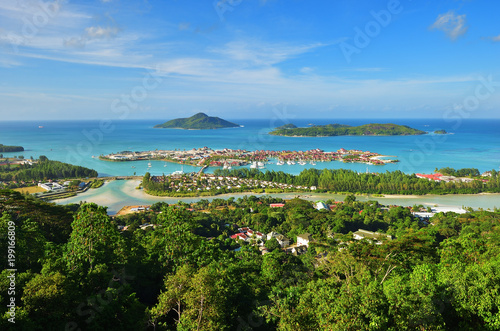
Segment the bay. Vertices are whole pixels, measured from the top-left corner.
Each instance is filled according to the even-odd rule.
[[[431,134],[420,136],[349,136],[327,137],[280,137],[267,134],[274,127],[284,124],[288,120],[278,119],[247,120],[228,119],[244,127],[215,130],[195,130],[153,129],[154,125],[165,120],[153,120],[74,121],[24,121],[0,122],[0,143],[7,145],[20,145],[27,149],[23,152],[3,153],[7,156],[22,155],[26,158],[44,155],[51,159],[89,167],[97,170],[100,176],[142,175],[148,171],[154,175],[167,174],[181,169],[181,165],[156,161],[152,161],[152,167],[148,168],[147,161],[130,162],[110,162],[100,161],[97,157],[102,154],[107,154],[127,150],[139,151],[161,149],[192,149],[206,146],[215,149],[226,148],[256,150],[308,150],[317,148],[327,151],[335,151],[341,148],[364,150],[397,157],[400,163],[378,166],[355,163],[327,162],[314,165],[268,165],[267,169],[297,174],[305,168],[349,169],[360,172],[380,172],[400,170],[406,173],[429,173],[440,167],[467,168],[478,168],[481,172],[500,168],[500,119],[465,119],[458,122],[449,122],[442,119],[344,119],[340,120],[330,119],[315,120],[295,119],[289,120],[299,126],[318,125],[338,122],[342,124],[357,125],[372,123],[395,123],[430,132],[441,128],[452,134],[442,135]],[[183,170],[187,172],[199,169],[191,166],[184,166]],[[208,172],[214,171],[209,167]]]

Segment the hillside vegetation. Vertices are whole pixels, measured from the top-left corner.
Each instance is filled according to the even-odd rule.
[[[424,131],[418,130],[405,125],[398,125],[389,123],[387,124],[367,124],[359,126],[352,126],[340,124],[316,125],[317,126],[308,127],[294,128],[289,125],[286,128],[282,127],[277,128],[269,134],[284,136],[302,136],[306,137],[309,136],[313,137],[320,136],[332,136],[355,135],[421,135],[427,133]]]
[[[15,152],[24,151],[24,148],[21,146],[9,146],[1,144],[0,145],[0,152]]]

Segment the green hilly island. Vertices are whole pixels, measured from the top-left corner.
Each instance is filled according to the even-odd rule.
[[[297,127],[293,128],[293,124],[286,127],[278,127],[269,133],[273,135],[285,136],[306,137],[330,136],[359,135],[375,136],[376,135],[419,135],[426,134],[426,132],[409,127],[410,126],[391,124],[392,123],[384,124],[376,124],[372,123],[359,126],[352,126],[340,124],[317,125],[310,127]]]
[[[203,113],[198,113],[188,118],[180,118],[171,120],[166,122],[162,124],[155,125],[154,128],[170,128],[193,129],[199,130],[204,129],[214,129],[235,127],[239,127],[239,125],[225,120],[218,117],[211,117]]]

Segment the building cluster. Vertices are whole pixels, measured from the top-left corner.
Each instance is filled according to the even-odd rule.
[[[158,159],[168,160],[174,162],[196,166],[206,165],[219,167],[224,166],[242,166],[247,165],[251,162],[267,162],[274,159],[284,162],[324,162],[329,161],[362,162],[374,164],[384,164],[388,162],[392,162],[395,160],[380,160],[376,158],[379,154],[367,151],[355,150],[347,150],[342,148],[334,152],[326,152],[320,149],[314,149],[306,151],[296,151],[284,150],[280,151],[264,150],[249,151],[242,149],[230,149],[226,148],[219,150],[214,150],[207,147],[201,148],[194,148],[190,150],[159,150],[138,152],[126,151],[99,157],[104,160],[121,161],[128,161]]]
[[[224,176],[216,176],[212,174],[203,174],[199,177],[189,174],[190,175],[174,176],[151,176],[151,180],[155,182],[160,183],[168,181],[168,185],[171,192],[178,192],[207,191],[224,189],[228,191],[232,190],[237,191],[242,188],[251,189],[280,189],[284,190],[288,189],[311,190],[313,191],[317,189],[315,186],[308,187],[308,186],[295,185],[262,180]]]
[[[428,174],[415,173],[416,177],[430,180],[438,182],[463,182],[467,183],[472,182],[475,180],[479,180],[483,182],[487,182],[487,180],[485,179],[476,179],[467,177],[463,177],[447,176],[440,173]],[[489,176],[487,172],[482,174],[483,177],[491,176],[491,172],[489,172]]]
[[[241,227],[243,228],[238,228],[238,232],[230,237],[235,240],[240,241],[259,246],[259,250],[264,254],[268,253],[268,249],[264,246],[265,242],[274,238],[279,244],[281,249],[288,253],[299,255],[305,253],[312,239],[311,235],[307,233],[299,235],[297,237],[296,243],[291,245],[289,239],[283,235],[279,233],[275,232],[271,232],[266,235],[258,231],[253,230],[248,227]]]

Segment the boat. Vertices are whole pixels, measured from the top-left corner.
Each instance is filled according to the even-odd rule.
[[[257,167],[257,163],[255,162],[253,162],[250,166],[251,169],[256,169]]]
[[[311,165],[315,165],[317,164],[313,161],[311,161],[310,163]]]
[[[182,175],[184,174],[183,167],[184,166],[181,166],[181,170],[176,171],[172,172],[172,175]]]
[[[164,166],[165,167],[167,167],[167,163],[165,161]]]
[[[224,162],[223,169],[227,169],[228,170],[232,168],[229,164],[225,163]]]
[[[150,161],[148,164],[148,168],[152,167],[152,165]]]
[[[40,128],[40,129],[45,127],[43,126],[40,125],[40,126],[37,127]]]
[[[131,166],[131,168],[137,168],[135,166]]]
[[[283,160],[282,162],[281,160],[277,162],[276,165],[280,166],[285,164]]]
[[[306,165],[306,162],[304,161],[299,161],[298,164],[301,165]]]
[[[290,160],[286,162],[288,163],[286,164],[291,165],[295,165],[295,162]]]
[[[259,169],[265,168],[265,164],[262,162],[258,162],[257,165]]]

